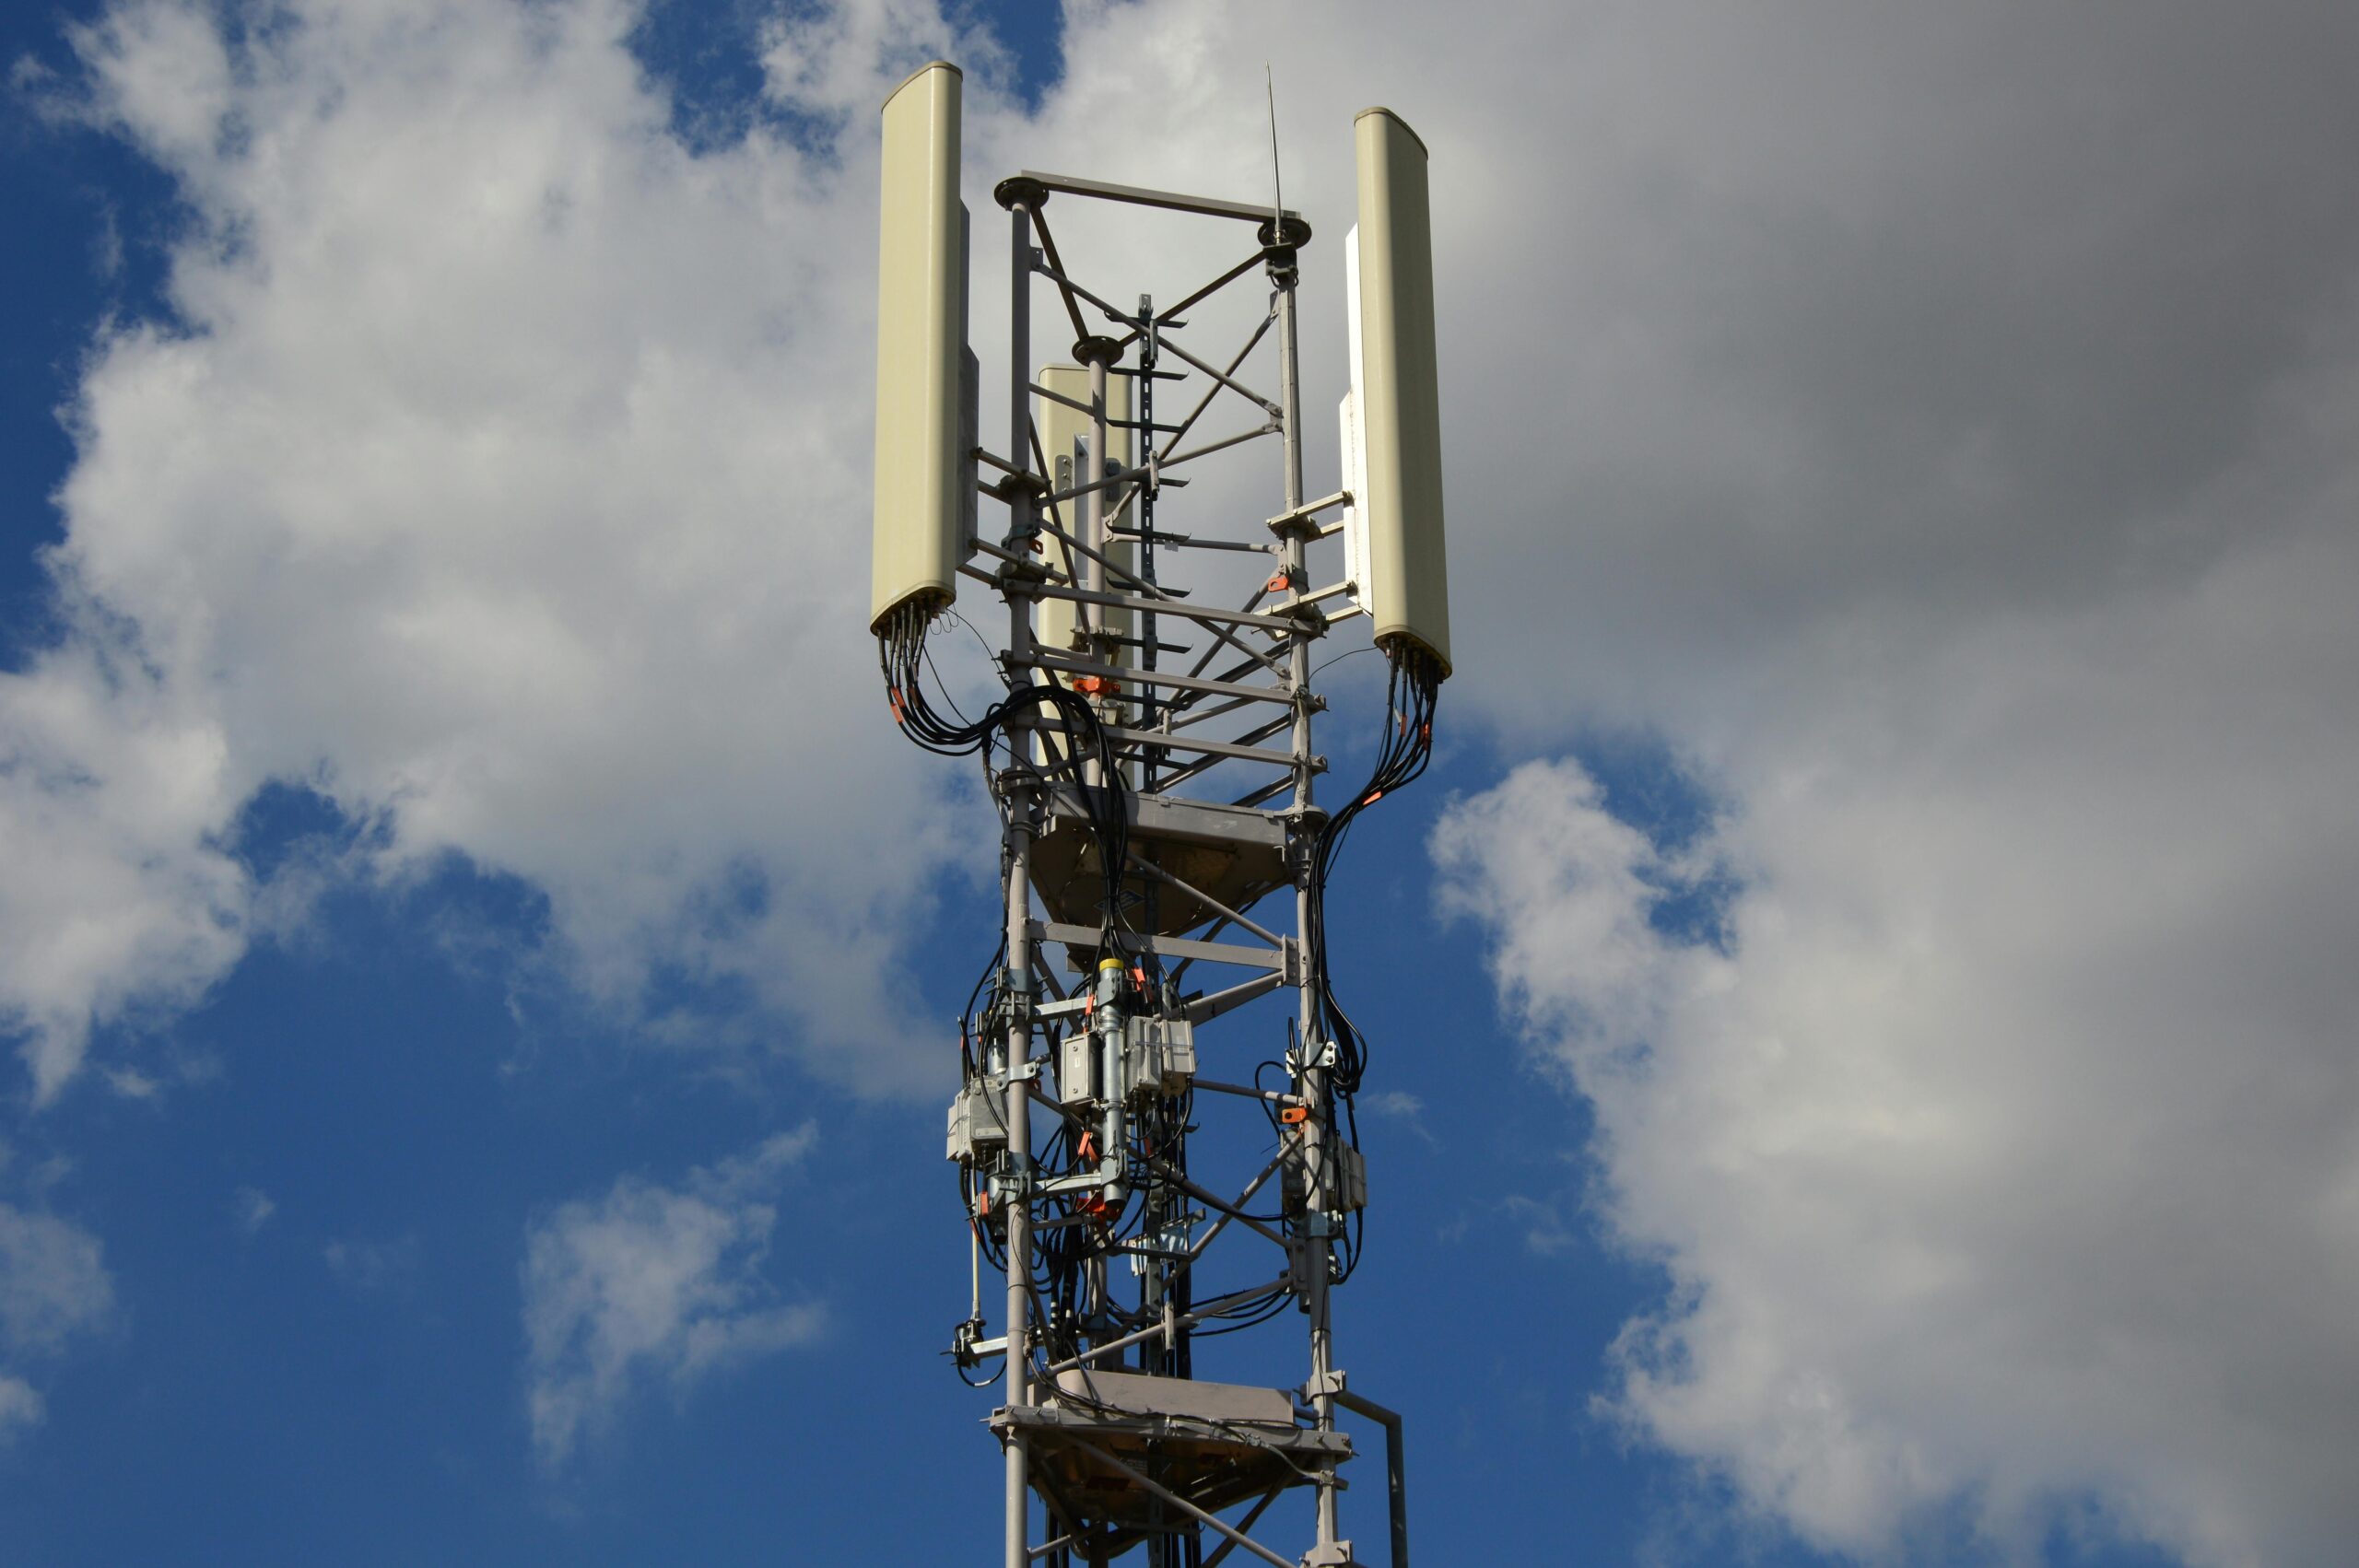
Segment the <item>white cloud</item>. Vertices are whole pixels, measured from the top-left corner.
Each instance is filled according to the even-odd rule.
[[[266,1194],[252,1186],[241,1186],[235,1193],[231,1207],[232,1216],[241,1232],[249,1237],[256,1235],[276,1214],[278,1205]]]
[[[0,1441],[41,1422],[46,1408],[41,1395],[21,1374],[29,1365],[58,1357],[72,1340],[103,1326],[115,1310],[112,1280],[103,1265],[100,1243],[86,1230],[55,1215],[0,1202]]]
[[[805,1341],[819,1332],[824,1314],[816,1303],[780,1303],[763,1271],[778,1217],[774,1200],[780,1183],[808,1150],[816,1133],[807,1127],[769,1139],[748,1154],[692,1172],[678,1187],[665,1188],[627,1175],[600,1199],[568,1202],[531,1227],[522,1270],[529,1414],[535,1450],[546,1466],[562,1467],[584,1440],[606,1428],[631,1395],[652,1387],[684,1394],[705,1375]]]
[[[1994,1540],[2032,1540],[2047,1510],[2090,1492],[2125,1527],[2205,1563],[2337,1562],[2359,1520],[2347,1480],[2359,1462],[2359,1079],[2350,1055],[2359,989],[2345,963],[2359,864],[2359,730],[2322,727],[2342,697],[2301,675],[2359,578],[2313,559],[2248,584],[2286,630],[2239,659],[2188,624],[2217,612],[2222,637],[2248,637],[2259,606],[2188,605],[2127,645],[1993,639],[2015,679],[1984,672],[1916,724],[1887,714],[1894,760],[1755,794],[1682,862],[1609,814],[1594,783],[1571,764],[1533,764],[1454,811],[1436,839],[1458,906],[1492,929],[1500,985],[1544,1053],[1596,1106],[1599,1205],[1612,1233],[1670,1270],[1673,1295],[1625,1335],[1618,1409],[1642,1432],[1716,1465],[1817,1543],[1872,1554],[1939,1507],[1972,1498]],[[1721,949],[1665,935],[1651,918],[1692,884],[1701,856],[1742,868]]]
[[[38,1425],[45,1418],[45,1403],[41,1395],[21,1378],[0,1374],[0,1442],[5,1442],[24,1429]]]
[[[2350,1530],[2351,1084],[2352,691],[2359,216],[2332,154],[2359,139],[2346,34],[2330,10],[1894,8],[1837,22],[1637,5],[1532,9],[1486,50],[1442,6],[1071,6],[1066,76],[1028,121],[969,76],[979,349],[992,362],[1001,261],[987,181],[1026,165],[1258,197],[1268,187],[1257,58],[1274,62],[1289,192],[1318,225],[1305,303],[1306,404],[1332,407],[1341,376],[1333,241],[1347,222],[1350,111],[1391,101],[1434,147],[1461,672],[1446,705],[1521,752],[1620,728],[1658,738],[1726,807],[1701,844],[1672,855],[1608,814],[1577,769],[1541,767],[1468,805],[1443,844],[1547,1055],[1596,1103],[1611,1223],[1671,1266],[1683,1293],[1631,1335],[1623,1408],[1816,1539],[1866,1553],[1960,1495],[2002,1537],[2053,1498],[2094,1492],[2121,1525],[2207,1562],[2328,1561]],[[311,783],[374,825],[370,871],[400,879],[457,854],[547,892],[558,955],[585,994],[628,1012],[658,971],[743,992],[838,1078],[879,1086],[912,1076],[882,966],[954,848],[877,712],[861,645],[870,263],[868,107],[948,30],[923,6],[853,5],[765,38],[771,91],[838,137],[841,167],[763,132],[691,154],[621,43],[631,12],[591,2],[374,11],[320,2],[227,52],[200,6],[129,6],[88,36],[95,111],[172,174],[194,216],[172,257],[180,327],[111,330],[85,380],[59,569],[66,641],[0,689],[0,828],[19,849],[0,898],[0,989],[45,1096],[74,1076],[93,1027],[192,1002],[279,916],[223,847],[239,808],[268,778]],[[1649,922],[1661,888],[1732,872],[1727,952],[1681,945]],[[544,1430],[572,1434],[605,1399],[596,1365],[676,1367],[687,1352],[577,1352]],[[1226,259],[1155,233],[1130,256],[1168,298]],[[1051,212],[1069,259],[1111,258],[1125,241],[1075,205]]]
[[[1614,1407],[1639,1433],[1719,1470],[1752,1505],[1826,1548],[1903,1556],[1942,1520],[1974,1518],[1994,1555],[2037,1556],[2045,1525],[2092,1500],[2107,1527],[2200,1563],[2339,1563],[2353,1533],[2359,1379],[2359,1073],[2353,1069],[2359,872],[2359,477],[2347,436],[2359,407],[2359,203],[2324,200],[2311,150],[2359,133],[2326,59],[2349,59],[2348,29],[2315,12],[2146,7],[2134,28],[1959,6],[1816,28],[1768,11],[1718,18],[1596,7],[1530,57],[1564,79],[1540,96],[1518,65],[1431,131],[1460,169],[1443,263],[1465,282],[1444,366],[1461,368],[1453,468],[1454,586],[1480,594],[1445,711],[1485,714],[1519,752],[1636,729],[1699,780],[1719,813],[1695,837],[1656,841],[1573,764],[1538,764],[1461,805],[1437,841],[1460,907],[1489,928],[1498,981],[1547,1061],[1596,1106],[1596,1195],[1608,1232],[1668,1269],[1675,1289],[1625,1337]],[[1670,934],[1723,897],[1724,947]],[[1557,154],[1543,171],[1511,155],[1508,132]]]
[[[604,2],[381,8],[304,3],[226,45],[213,6],[152,0],[76,34],[88,79],[80,110],[169,173],[189,210],[170,258],[174,322],[110,325],[96,343],[72,417],[79,455],[59,497],[68,532],[52,558],[64,638],[0,687],[0,829],[20,848],[0,905],[0,999],[46,1100],[77,1072],[95,1027],[187,1007],[233,965],[278,904],[229,854],[240,809],[271,779],[317,789],[370,829],[362,871],[398,883],[459,856],[546,893],[563,976],[595,1003],[628,1017],[659,970],[714,993],[793,1034],[824,1073],[866,1089],[922,1076],[899,993],[884,983],[885,958],[952,850],[933,804],[945,772],[915,765],[882,718],[863,623],[874,148],[848,135],[840,166],[764,130],[694,153],[667,129],[667,103],[625,47],[634,8]],[[898,24],[832,48],[826,92],[883,94]]]
[[[416,1235],[405,1235],[387,1239],[346,1238],[329,1243],[322,1248],[323,1260],[337,1281],[356,1295],[370,1296],[405,1291],[417,1277],[424,1256],[423,1245]]]

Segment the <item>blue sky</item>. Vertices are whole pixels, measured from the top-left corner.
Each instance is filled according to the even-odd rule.
[[[455,7],[413,30],[360,7],[24,6],[3,22],[0,611],[7,650],[0,999],[21,1052],[0,1095],[0,1561],[32,1564],[924,1560],[983,1550],[996,1525],[997,1451],[940,1352],[967,1304],[964,1243],[938,1139],[962,1000],[992,924],[973,848],[990,820],[959,767],[894,743],[841,567],[862,561],[875,85],[940,49],[971,66],[968,202],[1018,165],[1259,196],[1261,64],[1277,76],[1289,184],[1316,221],[1347,203],[1349,109],[1382,99],[1429,134],[1442,191],[1455,590],[1467,633],[1436,769],[1355,834],[1332,932],[1355,1015],[1372,1020],[1369,1254],[1337,1309],[1353,1383],[1408,1414],[1413,1519],[1430,1559],[1686,1563],[2331,1562],[2359,1432],[2300,1391],[2355,1386],[2352,913],[2350,530],[2359,216],[2300,149],[2340,145],[2347,27],[2272,16],[2223,51],[2212,22],[2159,9],[2125,37],[2000,15],[1792,36],[1639,10],[1529,23],[1532,49],[1216,6],[798,6],[581,4]],[[1365,659],[1338,668],[1338,772],[1375,715]],[[1121,104],[1103,87],[1142,58],[1177,81]],[[2218,137],[2168,156],[2191,83]],[[1554,48],[1583,61],[1561,93],[1516,74]],[[1520,181],[1499,161],[1528,130],[1548,152]],[[673,1281],[635,1318],[628,1283]]]

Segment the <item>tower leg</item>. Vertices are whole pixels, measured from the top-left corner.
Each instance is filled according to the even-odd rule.
[[[1031,951],[1029,938],[1031,836],[1028,798],[1020,792],[1013,803],[1007,838],[1006,907],[1006,960],[1014,1006],[1004,1047],[1005,1106],[1010,1174],[1015,1190],[1007,1195],[1005,1338],[1006,1399],[1011,1408],[1029,1403],[1028,1293],[1030,1280],[1029,1195],[1031,1188],[1028,1080],[1030,1040]],[[1021,203],[1011,205],[1012,374],[1010,456],[1019,466],[1029,467],[1028,306],[1031,283],[1030,213]],[[1004,1457],[1004,1568],[1028,1568],[1028,1443],[1020,1432],[1010,1432]],[[1010,650],[1020,656],[1030,651],[1030,599],[1020,592],[1010,595]],[[1018,532],[1029,531],[1029,497],[1018,497],[1014,516]]]
[[[1030,1269],[1029,1205],[1031,1169],[1029,1124],[1030,962],[1028,926],[1031,831],[1020,804],[1009,830],[1010,861],[1007,882],[1007,923],[1010,986],[1015,1000],[1015,1016],[1006,1035],[1006,1115],[1011,1179],[1016,1189],[1007,1197],[1006,1338],[1006,1399],[1012,1408],[1030,1403],[1028,1335]],[[1023,1434],[1011,1432],[1005,1456],[1005,1568],[1028,1568],[1028,1451]]]

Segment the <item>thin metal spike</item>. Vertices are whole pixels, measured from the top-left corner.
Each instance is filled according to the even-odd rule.
[[[1283,207],[1278,132],[1274,105],[1273,76],[1269,63],[1265,60],[1265,91],[1268,102],[1272,152],[1273,193],[1272,224],[1273,240],[1283,240]]]

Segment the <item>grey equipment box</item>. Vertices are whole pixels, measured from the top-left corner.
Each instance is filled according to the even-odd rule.
[[[1126,1022],[1126,1078],[1128,1089],[1133,1096],[1184,1094],[1196,1072],[1196,1059],[1192,1024],[1186,1020],[1135,1016]]]
[[[962,1087],[949,1106],[945,1159],[970,1163],[982,1157],[987,1151],[1005,1147],[1007,1141],[1003,1096],[985,1083],[972,1081]]]

